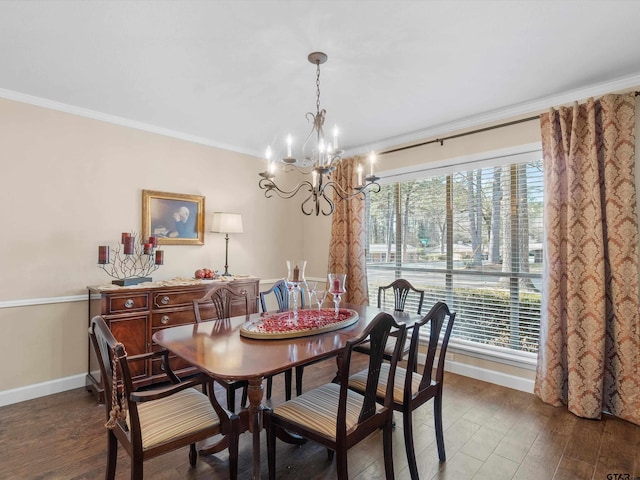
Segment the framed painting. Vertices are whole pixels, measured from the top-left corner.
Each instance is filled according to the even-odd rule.
[[[152,235],[158,237],[158,244],[171,245],[204,245],[204,217],[205,213],[204,196],[171,193],[147,190],[142,190],[142,238],[147,238]]]

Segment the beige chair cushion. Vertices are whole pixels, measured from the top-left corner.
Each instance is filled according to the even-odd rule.
[[[390,357],[394,354],[395,346],[396,348],[397,337],[389,336],[385,345],[384,354]],[[409,353],[410,345],[410,338],[406,338],[405,345],[401,353],[401,357]],[[370,342],[367,341],[362,343],[359,347],[359,350],[369,352],[370,350]]]
[[[407,373],[406,369],[398,367],[396,369],[393,394],[395,403],[402,403],[404,396],[404,386]],[[383,398],[386,394],[387,381],[389,374],[390,365],[387,363],[382,363],[377,391],[377,396]],[[364,370],[350,377],[349,382],[349,387],[364,392],[366,385],[368,371]],[[418,373],[412,373],[412,395],[415,395],[419,388],[421,377]]]
[[[145,450],[174,438],[185,436],[204,429],[219,425],[220,421],[207,396],[193,388],[189,388],[162,399],[139,403],[138,410],[142,435],[142,445]]]
[[[331,383],[322,386],[307,392],[275,408],[273,414],[288,420],[305,426],[333,440],[336,438],[336,429],[339,395],[340,397],[340,385]],[[347,433],[356,427],[364,399],[362,395],[348,389],[347,393],[346,424]],[[377,405],[377,412],[382,408]]]

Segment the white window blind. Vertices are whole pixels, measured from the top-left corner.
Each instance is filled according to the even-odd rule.
[[[370,300],[375,303],[379,286],[388,284],[397,278],[406,278],[417,288],[425,290],[424,314],[437,301],[444,301],[458,313],[451,339],[520,352],[536,352],[539,334],[542,266],[543,208],[543,183],[542,160],[532,160],[529,154],[524,161],[518,156],[496,158],[494,162],[484,160],[476,165],[466,163],[446,174],[409,180],[384,185],[379,193],[368,197],[368,238],[367,267]],[[410,297],[406,309],[418,308]],[[387,306],[392,298],[387,294]]]

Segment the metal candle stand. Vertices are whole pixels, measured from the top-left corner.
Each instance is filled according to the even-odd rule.
[[[113,250],[108,246],[99,246],[98,267],[103,269],[109,276],[116,279],[112,281],[113,285],[128,286],[152,281],[150,275],[163,264],[164,256],[163,250],[157,249],[157,237],[150,237],[149,242],[142,244],[140,235],[133,233],[123,233],[121,241]]]

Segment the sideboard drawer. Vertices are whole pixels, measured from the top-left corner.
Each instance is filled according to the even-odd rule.
[[[134,311],[145,311],[149,309],[148,300],[148,295],[146,294],[118,295],[112,295],[108,297],[108,311],[104,314],[109,314],[122,313]]]
[[[246,280],[237,280],[233,282],[233,288],[238,292],[243,295],[248,294],[252,297],[258,297],[258,283],[253,280],[250,281]]]
[[[195,317],[193,308],[189,309],[170,311],[153,312],[152,316],[152,328],[162,328],[186,324],[191,324],[195,323]]]
[[[207,290],[206,288],[189,291],[171,291],[167,290],[160,292],[153,292],[153,308],[155,309],[176,307],[179,306],[191,306],[193,301],[203,297]]]

